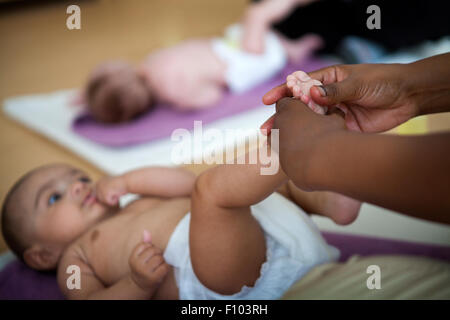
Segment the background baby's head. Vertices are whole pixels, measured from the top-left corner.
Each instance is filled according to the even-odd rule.
[[[23,176],[11,189],[5,199],[2,210],[2,231],[6,242],[14,253],[32,268],[40,270],[50,270],[55,268],[64,249],[78,237],[114,210],[96,201],[94,187],[89,177],[81,171],[67,165],[57,164],[40,167]]]
[[[144,112],[150,109],[153,103],[151,93],[143,78],[134,67],[127,63],[123,62],[106,62],[96,67],[92,73],[88,82],[85,94],[87,105],[89,110],[95,119],[102,122],[114,123],[127,121]]]

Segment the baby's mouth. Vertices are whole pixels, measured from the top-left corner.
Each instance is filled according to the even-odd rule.
[[[96,203],[96,197],[94,192],[90,191],[86,196],[84,200],[83,201],[83,206],[89,206],[95,203]]]

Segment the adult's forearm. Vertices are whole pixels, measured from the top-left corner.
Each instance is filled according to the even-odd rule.
[[[429,220],[450,223],[450,133],[405,137],[389,135],[365,134],[350,132],[342,132],[327,138],[326,143],[319,144],[313,153],[307,178],[316,190],[331,190],[367,202],[417,217]]]
[[[418,115],[450,111],[450,52],[425,59],[406,65],[405,71],[403,75],[405,80],[405,88],[417,107]]]

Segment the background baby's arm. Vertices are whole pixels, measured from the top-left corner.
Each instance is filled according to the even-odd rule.
[[[195,182],[196,177],[193,173],[181,168],[153,167],[134,170],[119,176],[102,178],[97,184],[96,190],[98,199],[110,205],[116,205],[120,197],[128,193],[133,193],[143,195],[150,195],[164,197],[177,197],[190,196]]]

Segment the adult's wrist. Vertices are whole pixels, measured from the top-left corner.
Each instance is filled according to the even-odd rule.
[[[362,133],[347,131],[349,130],[342,130],[338,131],[335,131],[322,137],[315,145],[311,152],[306,170],[305,179],[309,189],[312,191],[337,191],[339,188],[339,182],[342,178],[341,177],[342,170],[347,170],[348,163],[344,160],[347,158],[351,159],[353,157],[350,153],[353,151],[352,144],[352,137]]]
[[[415,107],[415,116],[441,112],[450,111],[450,54],[446,54],[432,57],[404,65],[405,89],[411,104]]]

